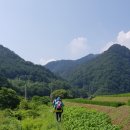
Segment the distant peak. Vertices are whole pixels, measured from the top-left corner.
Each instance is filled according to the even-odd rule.
[[[122,49],[126,49],[129,50],[127,47],[119,44],[113,44],[108,50],[108,51],[113,50],[113,51],[117,50],[118,51]]]
[[[118,47],[122,47],[122,45],[115,43],[117,44],[114,44],[108,49]]]

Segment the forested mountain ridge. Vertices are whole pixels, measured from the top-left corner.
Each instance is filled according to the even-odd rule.
[[[51,82],[52,80],[56,80],[57,78],[54,74],[44,67],[40,65],[35,65],[32,63],[28,61],[26,61],[20,57],[12,51],[7,48],[6,48],[1,45],[0,46],[0,75],[1,75],[7,78],[12,79],[19,78],[25,80],[25,79],[27,80],[28,79],[34,81],[47,82]]]
[[[98,55],[90,54],[80,59],[76,60],[62,60],[49,62],[49,63],[45,65],[45,67],[54,73],[60,76],[65,79],[67,79],[70,74],[80,65],[90,61],[91,60],[97,56]]]
[[[69,62],[73,62],[72,61],[61,61],[49,63],[50,64],[46,65],[48,68],[56,70],[56,72],[54,71],[52,72],[59,73],[63,74],[61,76],[68,80],[73,86],[78,86],[74,89],[81,89],[81,90],[86,92],[91,95],[92,94],[108,94],[121,93],[130,92],[130,50],[124,46],[122,46],[118,44],[114,44],[106,51],[98,55],[97,55],[90,60],[87,61],[80,64],[76,67],[75,68],[73,64],[71,67],[73,69],[71,70],[67,72],[66,68],[69,70],[68,68]],[[62,70],[58,72],[58,69],[54,69],[58,67],[63,69],[60,69]],[[67,75],[65,78],[63,72],[67,73]],[[65,62],[67,63],[65,64],[64,62]]]
[[[130,50],[124,46],[122,46],[118,44],[113,44],[108,50],[97,56],[97,57],[86,64],[81,65],[78,69],[77,71],[73,72],[68,79],[74,86],[80,86],[80,87],[85,89],[88,93],[95,94],[110,94],[121,93],[130,92]]]

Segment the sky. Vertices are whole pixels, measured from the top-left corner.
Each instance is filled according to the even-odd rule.
[[[30,61],[34,63],[43,65],[49,62],[49,61],[65,59],[78,59],[91,53],[96,54],[101,53],[107,49],[112,45],[116,43],[124,45],[130,49],[130,0],[0,0],[0,44],[8,48],[13,51],[25,60]]]

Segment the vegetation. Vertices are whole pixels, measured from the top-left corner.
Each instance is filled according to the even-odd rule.
[[[73,68],[70,72],[68,68],[68,70],[66,70],[67,66],[65,63],[63,69],[62,67],[62,63],[61,65],[57,63],[54,64],[51,70],[54,72],[53,70],[57,65],[58,64],[58,68],[60,68],[61,66],[62,70],[63,74],[68,72],[69,74],[65,77],[73,86],[74,87],[76,86],[75,90],[76,89],[82,89],[82,90],[87,92],[89,96],[90,95],[93,95],[114,94],[130,92],[130,82],[129,78],[130,72],[130,50],[127,48],[123,46],[116,44],[115,44],[108,49],[108,50],[92,59],[88,61],[84,62],[79,65],[73,70]],[[56,73],[58,73],[58,72],[62,74],[60,70],[57,69]],[[50,66],[52,66],[51,63]]]
[[[128,100],[128,104],[130,107],[130,100]]]
[[[65,60],[53,61],[49,63],[46,65],[45,66],[45,67],[54,73],[60,76],[65,79],[68,79],[68,77],[78,66],[82,64],[90,61],[96,57],[98,55],[90,54],[80,59],[76,60]]]
[[[40,96],[50,96],[50,94],[54,91],[58,89],[63,89],[67,90],[72,87],[65,81],[59,80],[55,80],[50,83],[40,82],[34,82],[30,80],[27,81],[18,79],[13,79],[15,80],[9,80],[10,84],[12,84],[12,88],[18,92],[18,94],[24,96],[25,90],[25,86],[27,90],[27,97],[29,98],[35,95]]]
[[[20,102],[20,100],[15,91],[11,89],[3,88],[0,90],[0,108],[2,109],[9,108],[13,109],[17,107]]]
[[[8,82],[7,78],[3,77],[0,75],[0,88],[3,87],[11,87],[12,85]]]
[[[130,97],[130,93],[121,93],[123,94],[119,94],[109,95],[101,95],[104,96],[107,97],[105,96],[112,97]]]
[[[81,107],[91,110],[93,109],[99,112],[99,113],[102,112],[107,114],[111,118],[112,124],[118,125],[122,127],[122,130],[130,130],[130,124],[129,126],[130,122],[130,115],[129,117],[130,110],[130,106],[126,105],[120,106],[122,107],[117,107],[103,106],[99,105],[85,104],[81,103],[69,102],[64,102],[65,104],[65,106],[70,106]]]
[[[100,130],[98,129],[103,130],[120,130],[121,128],[117,126],[111,124],[111,121],[109,117],[103,113],[99,113],[95,111],[90,110],[86,110],[86,108],[76,107],[69,107],[67,108],[66,109],[64,115],[64,121],[63,123],[66,130],[72,130],[70,129],[75,130]]]
[[[51,93],[52,98],[59,96],[63,98],[73,98],[78,97],[81,99],[69,99],[65,101],[74,102],[89,104],[92,104],[117,107],[124,108],[119,106],[126,104],[125,106],[127,111],[126,114],[129,114],[128,108],[129,110],[130,101],[128,98],[126,102],[108,101],[98,100],[95,98],[91,100],[82,99],[93,95],[102,94],[110,94],[126,92],[130,91],[130,82],[129,78],[130,70],[130,51],[126,48],[119,45],[113,45],[111,48],[102,54],[98,55],[90,55],[76,61],[70,61],[69,65],[67,61],[61,62],[58,66],[63,65],[59,68],[63,73],[71,84],[71,86],[67,81],[63,80],[59,77],[55,76],[52,72],[39,65],[34,65],[33,63],[25,61],[13,52],[6,48],[2,46],[0,46],[0,105],[0,130],[20,130],[18,129],[27,130],[64,130],[68,130],[72,129],[76,130],[89,129],[108,129],[117,130],[121,129],[117,126],[112,125],[109,117],[102,113],[99,113],[95,111],[86,110],[85,108],[73,107],[67,107],[64,111],[62,123],[58,124],[52,112],[52,108],[49,106],[50,102],[49,97]],[[108,96],[113,98],[118,97],[124,98],[130,96],[130,94],[129,93],[125,94],[120,94]],[[30,101],[17,97],[24,95],[26,87],[28,100]],[[63,71],[62,68],[66,68]],[[67,65],[69,66],[65,67]]]
[[[8,81],[12,84],[12,88],[17,91],[18,94],[22,96],[24,96],[25,92],[25,88],[26,86],[27,94],[27,98],[29,98],[35,95],[42,96],[49,96],[50,94],[50,90],[48,86],[48,83],[40,82],[34,82],[30,80],[27,81],[18,79],[13,79],[15,80],[10,80]]]
[[[51,93],[51,98],[54,99],[59,96],[63,99],[68,97],[68,95],[67,91],[63,89],[58,89],[60,90],[56,90]]]
[[[27,80],[28,79],[34,81],[38,81],[47,83],[52,81],[58,79],[56,76],[44,67],[39,65],[35,65],[32,63],[24,60],[18,56],[18,55],[6,48],[1,45],[0,46],[0,75],[1,75],[7,78],[12,79],[19,78],[23,80]]]
[[[128,96],[129,97],[123,96],[118,97],[114,96],[97,96],[91,99],[94,101],[108,101],[112,102],[110,101],[119,102],[123,102],[127,103],[128,101],[129,99],[130,101],[130,97]]]
[[[107,106],[118,107],[124,105],[126,104],[123,102],[116,102],[112,101],[114,102],[110,101],[112,102],[106,101],[96,101],[84,99],[67,99],[64,101],[74,102],[87,104],[91,104],[98,105]]]
[[[16,111],[17,110],[12,110],[8,109],[1,111],[0,112],[0,130],[32,130],[51,130],[49,129],[55,130],[62,129],[60,124],[57,123],[52,112],[50,112],[50,107],[43,104],[39,104],[39,105],[35,102],[31,101],[26,103],[30,106],[29,107],[28,109],[21,108]]]
[[[18,129],[27,130],[71,130],[69,129],[78,130],[82,130],[87,129],[91,130],[96,129],[100,129],[100,128],[104,130],[105,129],[120,130],[120,127],[112,125],[111,122],[110,118],[106,115],[102,113],[97,112],[92,110],[89,110],[85,108],[77,107],[66,107],[64,110],[63,116],[62,118],[62,122],[60,123],[56,121],[54,113],[52,113],[53,108],[49,106],[49,99],[47,105],[44,104],[43,99],[47,99],[47,97],[42,97],[34,96],[33,99],[29,101],[21,100],[20,104],[19,109],[15,110],[8,109],[2,110],[0,112],[0,130],[20,130]]]

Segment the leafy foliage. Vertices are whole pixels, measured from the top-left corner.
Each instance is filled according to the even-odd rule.
[[[35,98],[31,101],[27,102],[30,107],[29,109],[18,109],[17,111],[15,110],[5,109],[7,110],[0,111],[0,126],[1,124],[0,130],[20,130],[18,129],[27,130],[71,130],[69,129],[78,130],[83,130],[87,129],[90,130],[94,130],[98,129],[103,130],[107,129],[110,130],[120,130],[120,127],[116,126],[111,124],[111,120],[110,119],[106,114],[98,112],[84,108],[78,107],[66,107],[63,114],[63,118],[62,123],[57,123],[54,117],[53,113],[50,112],[52,108],[49,107],[49,106],[37,103],[39,97],[33,97]],[[33,107],[33,102],[36,107]]]
[[[29,98],[35,95],[42,96],[49,96],[50,94],[50,90],[47,83],[41,82],[35,82],[28,80],[28,81],[16,79],[14,80],[10,80],[10,84],[11,83],[13,87],[11,87],[19,93],[17,94],[21,94],[20,95],[24,96],[25,92],[25,88],[26,86],[27,94],[27,98]]]
[[[23,109],[12,110],[8,109],[0,111],[0,130],[32,130],[47,130],[51,129],[56,130],[58,129],[63,130],[60,124],[57,124],[57,123],[54,118],[54,116],[52,112],[50,112],[52,108],[51,108],[48,106],[43,104],[39,104],[39,102],[32,100],[34,101],[27,101],[27,103],[29,107],[29,109]]]
[[[66,90],[62,89],[60,89],[53,91],[51,94],[51,98],[53,99],[57,97],[66,98],[68,97],[68,94]]]
[[[49,101],[50,103],[50,98],[47,96],[39,97],[41,96],[34,96],[32,99],[33,102],[40,104],[44,104],[48,105]]]
[[[23,97],[25,93],[25,88],[26,86],[27,93],[27,97],[29,98],[35,95],[40,96],[50,96],[51,92],[52,92],[58,89],[63,89],[67,90],[71,88],[71,86],[65,81],[61,80],[57,80],[50,82],[52,83],[39,82],[35,82],[28,80],[28,81],[17,79],[13,79],[15,80],[9,80],[12,85],[12,88],[18,92],[18,94],[22,95]]]
[[[0,90],[0,108],[11,108],[12,109],[17,107],[20,102],[20,100],[15,91],[11,89],[3,88]]]
[[[3,87],[11,87],[12,86],[5,77],[0,76],[0,88]]]
[[[120,130],[120,127],[116,126],[111,124],[111,121],[109,117],[103,113],[101,113],[94,111],[90,110],[86,110],[86,108],[74,107],[70,107],[66,108],[64,115],[64,121],[63,123],[66,130],[72,130],[70,129],[75,130]]]
[[[56,81],[51,81],[53,82],[49,83],[49,85],[48,85],[52,93],[54,90],[60,89],[64,89],[67,90],[71,88],[70,84],[68,82],[60,80],[54,80]]]

